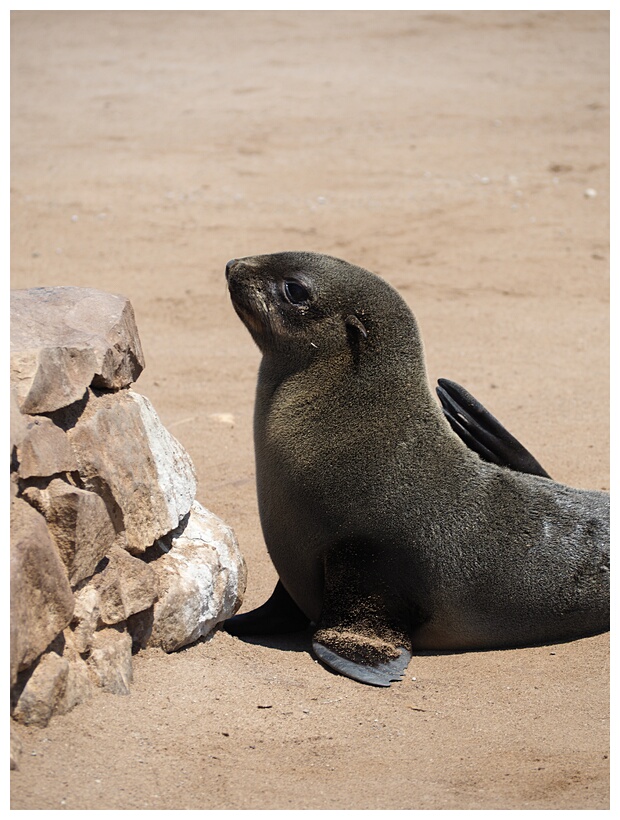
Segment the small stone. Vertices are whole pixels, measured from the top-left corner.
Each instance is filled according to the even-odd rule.
[[[58,705],[58,713],[63,714],[69,711],[79,704],[89,700],[92,696],[95,687],[90,675],[88,666],[77,649],[70,629],[66,629],[64,633],[65,641],[63,656],[68,662],[69,666],[65,690],[62,700]]]
[[[133,675],[132,668],[132,640],[129,634],[117,631],[113,627],[99,631],[95,634],[93,640],[93,647],[90,657],[87,662],[94,675],[98,685],[106,691],[115,694],[128,695]]]
[[[72,638],[77,651],[82,654],[90,650],[94,635],[100,622],[100,597],[99,592],[93,584],[89,584],[75,593],[75,607],[72,622]]]
[[[235,419],[233,414],[229,413],[214,413],[210,415],[210,418],[219,423],[227,425],[232,427],[235,423]]]
[[[556,174],[567,173],[573,170],[573,166],[569,164],[563,163],[553,163],[549,165],[548,169],[551,173]]]
[[[69,662],[54,652],[49,652],[42,657],[23,690],[12,713],[14,719],[26,725],[47,726],[52,715],[58,711],[58,706],[65,693],[69,671]]]

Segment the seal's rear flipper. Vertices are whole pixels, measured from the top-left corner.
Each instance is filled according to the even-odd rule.
[[[231,634],[237,636],[243,636],[281,634],[305,630],[310,623],[309,618],[302,612],[283,586],[279,580],[271,596],[263,605],[252,611],[231,617],[223,622],[222,628]]]
[[[357,660],[348,658],[328,648],[325,644],[315,640],[312,644],[313,652],[320,661],[337,672],[359,682],[380,687],[388,687],[394,681],[398,681],[403,678],[407,666],[411,658],[411,652],[403,647],[397,647],[401,655],[388,660],[378,660],[373,663],[358,656]],[[351,658],[355,658],[354,653]]]
[[[452,428],[468,447],[476,452],[486,461],[511,468],[516,471],[549,478],[548,474],[534,457],[515,437],[511,435],[495,417],[463,387],[456,383],[446,379],[439,379],[436,390],[446,417]]]

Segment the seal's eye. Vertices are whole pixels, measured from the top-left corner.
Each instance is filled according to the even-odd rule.
[[[283,289],[285,297],[292,305],[303,305],[310,301],[310,294],[307,288],[295,280],[284,280]]]

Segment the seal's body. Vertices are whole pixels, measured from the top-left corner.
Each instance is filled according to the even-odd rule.
[[[382,686],[402,676],[412,649],[482,649],[561,641],[609,629],[609,496],[601,492],[579,490],[483,461],[454,434],[428,388],[420,338],[414,317],[396,291],[372,273],[337,259],[316,254],[284,253],[231,261],[226,271],[233,304],[263,353],[256,396],[254,431],[259,509],[265,540],[283,589],[305,617],[317,625],[313,646],[318,657],[336,670],[362,681]]]

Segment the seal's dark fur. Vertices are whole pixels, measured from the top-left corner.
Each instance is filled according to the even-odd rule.
[[[338,259],[318,254],[288,252],[229,262],[227,278],[233,303],[262,352],[255,407],[255,443],[258,499],[265,542],[283,585],[301,612],[318,625],[317,643],[363,666],[367,642],[375,638],[394,647],[429,649],[497,648],[573,639],[609,629],[609,497],[607,493],[574,489],[542,477],[520,473],[483,461],[455,435],[429,389],[418,325],[399,293],[376,275]],[[340,636],[359,646],[346,653]]]

